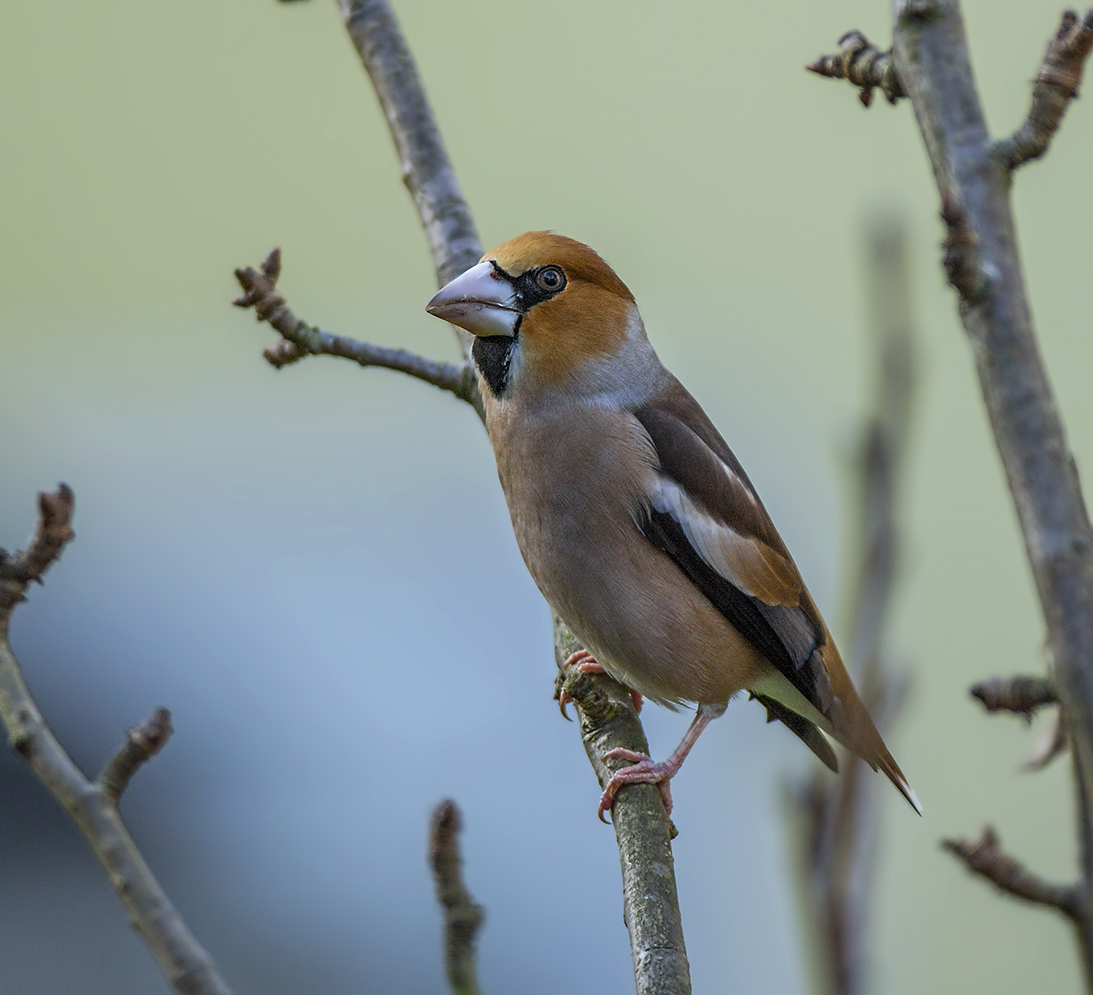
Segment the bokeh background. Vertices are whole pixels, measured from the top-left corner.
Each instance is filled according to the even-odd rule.
[[[445,795],[464,809],[467,881],[490,912],[479,957],[487,992],[625,992],[631,985],[613,835],[595,820],[596,789],[575,732],[556,713],[548,613],[518,558],[482,428],[463,405],[418,382],[321,358],[275,373],[259,356],[271,335],[231,306],[234,269],[283,246],[285,295],[300,315],[333,331],[454,357],[451,333],[422,310],[434,289],[430,261],[377,105],[331,2],[119,0],[95,4],[0,4],[0,84],[5,95],[0,156],[0,543],[19,546],[33,523],[34,493],[64,479],[77,491],[79,539],[16,618],[13,641],[46,713],[79,762],[93,771],[156,703],[174,710],[177,737],[126,795],[125,812],[161,879],[239,992],[442,992],[439,922],[424,857],[428,812]],[[661,356],[700,398],[750,471],[819,600],[839,631],[848,522],[845,454],[869,396],[862,228],[871,211],[901,210],[909,220],[916,319],[922,335],[920,410],[903,507],[908,539],[891,655],[914,672],[911,700],[891,743],[926,807],[920,821],[888,790],[873,942],[876,992],[1078,990],[1079,977],[1067,927],[1049,914],[999,899],[939,851],[938,840],[996,823],[1008,847],[1049,878],[1069,879],[1076,859],[1067,761],[1032,777],[1017,770],[1041,730],[982,715],[965,690],[974,679],[1041,668],[1043,629],[967,348],[939,268],[937,199],[909,106],[861,108],[849,87],[809,77],[800,67],[856,26],[883,44],[889,36],[885,5],[857,0],[790,4],[557,0],[552,3],[397,3],[485,244],[548,226],[598,247],[634,290]],[[677,866],[696,992],[801,993],[807,986],[781,800],[786,780],[810,770],[811,756],[753,705],[737,704],[711,729],[677,781]],[[15,759],[0,758],[0,993],[147,993],[167,990],[77,835]],[[1080,466],[1093,466],[1089,285],[1093,115],[1078,101],[1046,161],[1021,170],[1014,193],[1036,322]],[[972,0],[965,5],[976,70],[995,133],[1017,126],[1057,8],[1029,0]],[[658,755],[672,748],[688,718],[649,708],[646,725]]]

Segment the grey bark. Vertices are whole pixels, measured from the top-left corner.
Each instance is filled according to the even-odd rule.
[[[8,640],[12,612],[25,598],[30,583],[38,582],[74,536],[71,525],[75,497],[63,484],[56,493],[39,495],[40,519],[34,536],[24,551],[10,556],[0,549],[0,714],[12,748],[23,758],[77,826],[103,868],[130,921],[155,958],[172,988],[180,995],[231,995],[208,954],[194,937],[151,871],[123,822],[118,807],[121,794],[136,770],[164,745],[170,733],[170,716],[160,708],[146,724],[130,731],[125,743],[97,780],[89,780],[70,757],[49,728],[30,691]]]
[[[1077,787],[1081,863],[1080,916],[1073,916],[1088,984],[1093,985],[1093,930],[1089,913],[1093,863],[1093,537],[1072,455],[1035,337],[1016,241],[1010,198],[1012,150],[993,141],[988,133],[971,66],[958,0],[896,0],[893,52],[898,76],[912,104],[929,155],[949,231],[946,262],[951,281],[960,293],[960,316],[971,343],[983,396],[1019,521],[1045,621],[1057,689],[1071,740]]]

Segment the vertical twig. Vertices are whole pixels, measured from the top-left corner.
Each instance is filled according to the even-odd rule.
[[[463,880],[459,835],[461,831],[461,815],[454,802],[445,799],[433,812],[430,829],[429,857],[435,880],[438,900],[444,910],[446,970],[453,995],[480,995],[477,973],[476,954],[477,935],[485,919],[485,910],[474,901]]]
[[[864,699],[882,732],[889,728],[899,706],[903,683],[883,671],[884,641],[898,564],[897,496],[911,417],[915,366],[903,224],[892,217],[870,226],[867,239],[870,330],[877,359],[873,410],[860,437],[854,459],[856,499],[854,508],[851,563],[850,667]],[[844,754],[841,777],[816,776],[792,797],[802,832],[799,839],[803,910],[817,960],[814,978],[819,990],[835,995],[856,995],[869,990],[866,957],[878,833],[879,795],[861,760]]]

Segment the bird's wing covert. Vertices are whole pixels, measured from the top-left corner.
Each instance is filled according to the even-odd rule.
[[[651,542],[666,553],[713,604],[770,663],[775,666],[820,714],[829,717],[834,698],[822,653],[826,638],[826,629],[777,531],[737,460],[696,403],[686,393],[674,406],[650,405],[633,412],[652,442],[659,464],[656,486],[638,520],[639,528]]]

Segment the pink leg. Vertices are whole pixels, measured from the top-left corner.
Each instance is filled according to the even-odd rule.
[[[591,674],[604,674],[605,670],[588,650],[582,648],[569,656],[562,666],[563,670],[567,671],[575,667],[579,672]],[[568,703],[573,700],[563,689],[558,696],[560,711],[567,721],[571,721],[566,710]],[[639,691],[627,688],[636,713],[640,714],[643,704],[643,698]]]
[[[630,784],[655,784],[659,789],[667,814],[671,814],[673,806],[670,789],[670,782],[682,765],[687,756],[708,724],[725,712],[727,704],[703,704],[698,707],[695,717],[676,750],[664,762],[655,763],[646,755],[622,748],[610,751],[602,758],[606,761],[623,759],[633,761],[633,765],[615,772],[605,789],[599,803],[598,816],[605,823],[604,813],[612,807],[616,795],[621,787]]]

